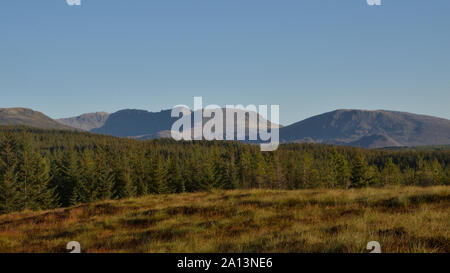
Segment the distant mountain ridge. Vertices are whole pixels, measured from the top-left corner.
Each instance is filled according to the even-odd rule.
[[[443,145],[450,144],[450,120],[423,115],[401,112],[382,110],[371,111],[365,110],[359,110],[341,109],[312,117],[283,128],[280,131],[280,140],[285,143],[294,142],[308,142],[355,146],[370,148],[405,146]]]
[[[91,132],[116,136],[121,137],[130,137],[146,135],[157,135],[160,131],[169,130],[173,123],[179,118],[171,118],[171,110],[164,110],[160,112],[150,112],[145,110],[129,109],[124,109],[111,114],[102,126],[91,130]]]
[[[123,137],[133,137],[139,139],[146,139],[170,137],[171,126],[180,118],[171,116],[172,110],[163,110],[159,112],[151,112],[143,110],[129,109],[121,110],[110,115],[102,127],[91,130],[91,132],[116,136]],[[245,117],[245,123],[244,125],[248,134],[249,130],[258,130],[249,126],[249,116],[248,113]],[[191,125],[194,125],[193,112],[190,112],[191,118]],[[210,118],[203,118],[203,125],[210,120]],[[226,120],[225,118],[223,131],[226,133]],[[268,126],[279,126],[268,122]],[[257,116],[258,120],[263,117]],[[235,131],[237,124],[235,121]],[[226,111],[222,108],[223,113]]]
[[[75,129],[74,128],[64,125],[54,120],[40,112],[31,109],[25,108],[0,108],[0,125],[7,126],[16,125],[20,125],[33,127],[47,129],[71,130]]]
[[[365,148],[403,147],[412,147],[438,145],[450,145],[450,120],[447,119],[409,113],[383,110],[370,111],[366,110],[342,109],[318,115],[284,127],[279,125],[269,123],[269,127],[280,127],[280,143],[286,143],[305,142],[364,147]],[[121,110],[111,114],[101,112],[84,114],[77,117],[54,120],[39,112],[24,108],[0,108],[0,125],[22,125],[48,129],[74,130],[75,128],[96,133],[122,137],[131,137],[137,139],[170,138],[172,125],[178,118],[171,117],[171,110],[163,110],[159,112],[151,112],[143,110],[131,109]],[[246,115],[245,124],[247,136],[249,130],[257,130],[250,127],[248,121],[248,115]],[[209,118],[203,118],[203,125],[207,122]]]
[[[90,130],[102,127],[108,118],[110,114],[105,112],[94,112],[96,113],[91,113],[83,114],[79,116],[76,117],[66,118],[57,119],[57,121],[67,126],[73,127],[81,130],[90,131]]]

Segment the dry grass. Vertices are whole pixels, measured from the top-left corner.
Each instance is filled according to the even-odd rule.
[[[0,216],[0,252],[65,252],[67,242],[75,240],[81,243],[83,252],[278,252],[366,252],[365,247],[370,240],[380,241],[383,252],[450,252],[450,213],[450,186],[424,188],[409,187],[376,189],[279,191],[257,190],[185,194],[162,196],[151,196],[143,198],[104,202],[45,212],[27,212]]]

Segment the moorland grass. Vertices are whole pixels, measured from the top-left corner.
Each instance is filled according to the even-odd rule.
[[[65,247],[68,241],[79,241],[83,252],[245,252],[367,252],[366,245],[368,241],[379,241],[383,252],[450,252],[450,187],[437,186],[428,188],[406,187],[370,189],[332,190],[323,189],[291,191],[247,190],[150,196],[125,200],[101,202],[49,211],[33,212],[29,211],[0,216],[0,252],[66,252]]]

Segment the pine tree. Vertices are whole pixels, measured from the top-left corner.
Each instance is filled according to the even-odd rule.
[[[161,155],[158,154],[156,158],[153,160],[151,172],[151,184],[149,190],[150,193],[156,193],[165,194],[170,193],[167,182],[167,171],[164,164],[164,161]]]
[[[97,170],[96,174],[95,191],[97,200],[102,200],[111,199],[114,192],[112,192],[115,182],[115,178],[113,170],[111,168],[107,163],[106,154],[104,150],[101,148],[96,157],[96,170]]]
[[[392,158],[389,158],[384,167],[382,173],[382,177],[384,185],[400,185],[402,182],[400,169],[398,167],[393,161]]]
[[[434,159],[431,164],[430,168],[432,172],[432,185],[442,185],[444,180],[444,173],[443,169],[441,165],[437,159]]]
[[[139,151],[133,150],[131,161],[132,167],[132,178],[134,185],[136,189],[136,196],[145,196],[148,192],[148,184],[150,183],[150,179],[149,174],[147,170],[147,166],[148,162],[143,151]]]
[[[200,188],[199,190],[207,191],[211,191],[214,187],[216,179],[215,180],[214,165],[210,160],[203,160],[203,164],[201,174],[201,178],[199,184],[200,184]]]
[[[132,197],[136,196],[136,188],[134,184],[133,183],[131,173],[131,169],[127,161],[123,166],[116,171],[115,178],[116,183],[114,185],[114,193],[113,197],[117,199],[129,198]]]
[[[316,172],[313,168],[313,162],[314,162],[313,158],[309,153],[305,152],[306,153],[303,153],[300,159],[299,174],[299,184],[300,188],[311,188],[315,185],[316,179]]]
[[[381,175],[377,167],[372,165],[371,165],[367,167],[367,170],[365,175],[365,179],[367,186],[376,187],[381,186]]]
[[[408,167],[403,171],[404,183],[406,185],[416,185],[417,183],[416,174],[414,169],[410,167]]]
[[[187,192],[193,192],[204,189],[202,187],[202,179],[204,179],[204,177],[202,178],[201,174],[202,174],[201,170],[200,165],[197,161],[193,156],[190,156],[186,163],[186,165],[184,171],[183,176],[185,180],[185,187]],[[212,181],[210,182],[214,182],[216,181]]]
[[[23,198],[23,207],[26,209],[36,210],[53,208],[56,204],[57,198],[54,192],[56,190],[50,187],[50,166],[48,161],[35,151],[32,145],[29,136],[25,136],[22,140],[21,145],[21,151],[19,152],[18,177],[19,192]]]
[[[173,156],[169,161],[170,161],[170,163],[168,171],[168,178],[167,182],[168,188],[170,193],[180,193],[185,192],[185,187],[184,180],[182,176],[181,171],[177,157]]]
[[[67,206],[76,204],[76,195],[74,195],[74,190],[75,186],[80,178],[79,165],[78,167],[77,155],[74,149],[63,152],[62,159],[58,161],[59,166],[57,168],[57,172],[54,178],[54,185],[56,185],[56,191],[59,197],[62,206]]]
[[[17,211],[21,210],[22,199],[17,188],[17,181],[15,173],[15,166],[7,166],[2,168],[2,175],[0,178],[0,214],[8,213]]]
[[[50,164],[47,159],[43,158],[36,158],[38,164],[36,176],[36,180],[33,184],[33,201],[36,205],[36,209],[50,209],[56,207],[58,201],[58,197],[55,193],[55,188],[50,187],[50,183],[51,179],[50,174]]]
[[[79,179],[77,179],[74,185],[72,199],[72,204],[86,203],[94,201],[97,194],[96,192],[95,181],[96,171],[97,171],[95,162],[94,162],[92,153],[86,149],[81,156],[79,167]]]
[[[248,149],[244,148],[242,152],[240,154],[238,171],[239,179],[240,182],[239,185],[240,188],[250,188],[251,186],[251,175],[250,177],[251,171],[251,155]]]
[[[351,187],[358,188],[362,187],[367,186],[367,180],[366,182],[367,173],[366,175],[367,169],[367,165],[366,161],[364,157],[361,153],[358,153],[354,158],[352,162],[351,179]]]
[[[222,154],[219,160],[216,160],[215,165],[215,177],[217,181],[217,187],[223,189],[229,190],[231,189],[235,189],[237,185],[237,173],[236,169],[233,154]]]
[[[262,188],[264,185],[266,169],[266,162],[261,152],[256,152],[253,157],[252,160],[251,182],[251,188]]]
[[[15,154],[17,147],[16,142],[14,138],[11,134],[6,134],[4,137],[0,138],[0,214],[8,213],[21,210],[22,199],[17,188],[17,178],[16,173],[17,159]]]
[[[334,150],[332,157],[332,165],[334,177],[334,181],[336,182],[336,187],[345,188],[349,188],[350,186],[350,179],[351,177],[350,170],[347,159],[341,154]]]

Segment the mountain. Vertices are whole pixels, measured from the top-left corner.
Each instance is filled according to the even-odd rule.
[[[403,112],[380,110],[375,111],[342,109],[315,116],[285,127],[268,122],[269,128],[280,127],[280,141],[283,143],[302,142],[321,143],[369,148],[428,146],[437,145],[450,145],[450,120],[446,119]],[[171,118],[171,110],[163,110],[159,112],[151,112],[143,110],[127,109],[110,114],[102,112],[84,114],[77,117],[60,119],[57,121],[39,112],[24,108],[0,108],[0,125],[23,125],[47,129],[60,129],[71,130],[75,128],[101,134],[111,135],[121,137],[130,137],[138,139],[170,138],[172,124],[180,118]],[[258,129],[249,125],[249,113],[245,113],[245,124],[239,124],[235,121],[233,126],[245,125],[247,140],[249,132]],[[203,118],[203,125],[211,119]],[[193,113],[189,112],[193,124]],[[228,131],[224,123],[224,132]],[[239,110],[242,115],[245,111]]]
[[[171,117],[172,110],[163,110],[159,112],[151,112],[143,110],[127,109],[110,114],[104,125],[99,128],[92,129],[91,132],[116,136],[121,137],[133,137],[139,139],[149,139],[165,137],[171,137],[172,124],[180,118],[174,117],[176,118]],[[249,116],[247,112],[245,116],[245,120],[246,136],[250,130],[258,130],[248,125]],[[280,125],[275,125],[268,122],[268,128],[279,126]],[[212,118],[203,118],[203,124],[204,124]],[[191,119],[191,124],[193,124],[193,115],[190,111]],[[226,118],[224,124],[224,132],[226,132]],[[236,110],[239,112],[244,113],[244,110]],[[235,121],[235,128],[239,124]],[[259,121],[260,116],[257,116]],[[225,109],[222,110],[224,114]]]
[[[399,112],[382,110],[373,111],[359,110],[337,110],[309,118],[285,127],[280,130],[280,138],[281,142],[308,142],[334,144],[341,145],[358,146],[368,148],[411,146],[436,145],[445,145],[450,144],[450,120],[434,117],[403,112]]]
[[[148,135],[156,135],[161,131],[170,130],[172,125],[178,118],[171,118],[171,110],[164,110],[160,112],[151,112],[144,110],[130,109],[126,109],[110,114],[105,123],[101,127],[91,130],[91,132],[122,137],[134,137]]]
[[[0,108],[0,125],[8,126],[15,125],[21,125],[39,128],[48,129],[74,130],[74,128],[64,125],[39,112],[30,109],[24,108]]]
[[[63,118],[56,120],[59,122],[65,125],[76,128],[82,130],[89,131],[93,129],[99,128],[103,126],[108,118],[110,114],[105,112],[97,112],[93,113],[89,113],[80,115],[80,116],[68,118]]]

